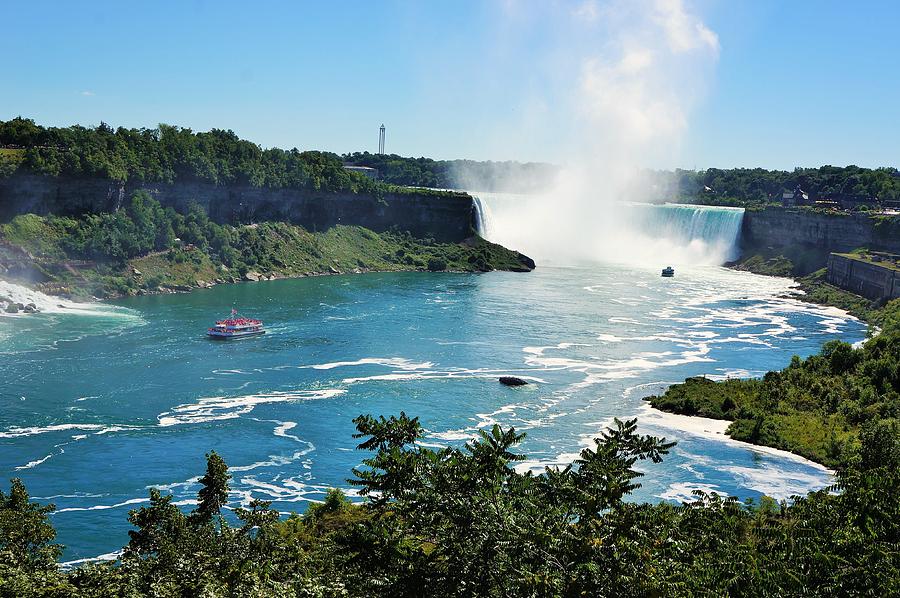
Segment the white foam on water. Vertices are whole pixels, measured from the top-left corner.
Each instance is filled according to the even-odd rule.
[[[77,492],[72,494],[59,494],[47,496],[33,496],[32,499],[42,501],[49,501],[61,498],[99,498],[107,496],[109,495],[107,494]]]
[[[279,391],[233,397],[211,397],[203,398],[194,403],[178,405],[171,410],[156,416],[161,427],[184,424],[193,424],[237,418],[253,411],[258,405],[274,403],[334,398],[347,392],[342,389],[325,389],[319,390]]]
[[[19,470],[30,469],[39,465],[43,463],[52,457],[55,453],[51,453],[42,458],[37,460],[31,461],[24,465],[13,468],[18,471]]]
[[[668,352],[639,352],[625,359],[602,359],[594,360],[565,357],[552,357],[545,355],[550,351],[571,346],[564,343],[556,346],[536,347],[526,347],[522,350],[526,354],[525,363],[539,368],[568,370],[586,374],[581,382],[570,385],[570,389],[579,389],[613,380],[629,378],[654,369],[671,367],[698,362],[714,362],[714,358],[708,357],[710,350],[709,344],[705,342],[696,342],[687,340],[679,343],[687,349],[679,353]],[[661,337],[671,341],[670,337]],[[665,358],[674,355],[672,358]]]
[[[142,503],[149,502],[149,498],[133,498],[122,502],[109,505],[95,505],[87,507],[71,507],[59,509],[54,512],[54,514],[69,512],[90,511],[115,509]]]
[[[30,436],[49,433],[73,430],[88,431],[101,431],[109,429],[109,426],[98,424],[89,424],[72,423],[68,424],[57,424],[40,427],[12,427],[0,433],[0,438],[13,438]]]
[[[70,569],[88,563],[95,562],[114,561],[119,559],[123,552],[121,549],[112,552],[99,555],[92,557],[77,559],[60,563],[60,567],[64,570]]]
[[[88,396],[80,397],[75,399],[75,402],[80,402],[92,399],[100,398],[100,396],[96,395],[90,395]]]
[[[244,472],[251,471],[262,468],[275,467],[282,467],[294,462],[298,461],[315,450],[315,445],[311,442],[303,440],[293,435],[286,434],[280,425],[273,433],[277,436],[280,436],[292,439],[299,443],[306,445],[306,448],[293,452],[290,456],[276,455],[270,455],[266,460],[257,462],[247,465],[229,467],[229,471],[238,472]],[[283,425],[296,424],[293,422],[284,422]]]
[[[411,371],[430,368],[435,365],[430,362],[416,363],[404,358],[363,358],[358,360],[306,365],[298,366],[301,368],[307,368],[319,370],[327,370],[342,367],[348,367],[364,365],[376,365],[395,368],[400,370]]]
[[[492,379],[504,376],[514,375],[524,380],[536,383],[545,383],[544,379],[526,374],[520,371],[473,369],[460,368],[446,371],[423,371],[411,373],[402,373],[398,372],[376,375],[343,379],[341,383],[346,384],[375,381],[405,381],[450,378],[456,379],[469,378],[479,378]]]
[[[692,492],[701,491],[710,494],[723,494],[717,485],[692,482],[677,482],[670,485],[664,492],[655,496],[666,500],[684,502],[694,502],[697,498]]]
[[[640,409],[638,419],[640,424],[666,428],[727,443],[731,445],[744,448],[756,454],[772,456],[802,464],[830,476],[835,472],[825,466],[790,452],[775,448],[757,445],[733,439],[726,435],[726,431],[731,422],[727,420],[722,420],[669,413],[655,409],[648,404],[644,404]]]
[[[465,429],[452,430],[441,432],[429,432],[428,437],[440,440],[451,441],[459,441],[463,440],[467,441],[480,437],[476,430],[467,428]]]
[[[717,368],[717,371],[722,372],[719,374],[706,374],[705,377],[711,380],[720,381],[731,379],[744,379],[758,376],[763,374],[766,372],[760,370],[734,369]]]
[[[732,440],[724,434],[731,422],[727,420],[723,420],[701,417],[680,415],[661,411],[644,404],[640,409],[638,415],[639,423],[652,426],[666,428],[689,434],[717,440]]]
[[[721,466],[720,469],[729,472],[741,480],[742,485],[778,500],[784,500],[798,495],[802,496],[815,489],[827,486],[834,480],[829,469],[820,466],[818,471],[806,472],[794,470],[786,470],[776,464],[764,463],[759,466],[751,467],[732,465]]]
[[[435,440],[448,441],[473,440],[480,437],[479,431],[491,428],[495,425],[503,425],[509,427],[516,422],[503,422],[497,419],[507,415],[512,421],[517,419],[517,410],[529,410],[530,406],[520,403],[513,403],[502,406],[490,413],[476,413],[472,420],[474,421],[473,425],[464,428],[444,431],[429,431],[426,436]],[[516,420],[523,425],[515,425],[516,430],[525,430],[535,427],[536,422],[530,422],[520,419]]]
[[[115,425],[106,427],[94,433],[94,435],[102,435],[124,431],[134,430],[142,428],[139,426],[131,426]]]
[[[273,433],[276,436],[288,438],[295,440],[297,442],[306,442],[311,445],[312,444],[302,440],[298,436],[286,433],[290,430],[294,428],[298,425],[296,422],[288,421],[284,422],[278,421],[274,421],[271,423],[276,423],[277,425]]]
[[[6,281],[0,279],[0,296],[7,297],[16,303],[28,304],[33,303],[42,314],[58,313],[91,316],[140,318],[135,312],[124,308],[96,303],[81,303],[47,295],[27,287]],[[36,314],[24,314],[30,317]],[[2,313],[1,315],[15,315]]]

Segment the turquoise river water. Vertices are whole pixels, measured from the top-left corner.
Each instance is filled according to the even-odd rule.
[[[347,477],[364,455],[354,449],[352,418],[362,413],[394,414],[402,410],[421,417],[431,446],[462,442],[496,422],[527,432],[525,468],[567,462],[615,417],[639,417],[643,430],[679,441],[663,464],[647,466],[637,500],[681,500],[698,488],[747,497],[786,497],[828,484],[829,472],[803,460],[727,441],[714,424],[651,412],[640,399],[688,376],[750,376],[784,366],[793,354],[810,355],[829,339],[862,340],[865,326],[841,312],[784,298],[792,283],[711,266],[681,267],[674,279],[660,278],[658,268],[599,265],[574,268],[541,267],[532,273],[444,274],[408,273],[335,276],[221,286],[188,294],[139,297],[78,311],[70,307],[36,315],[0,318],[0,468],[2,478],[21,477],[34,497],[58,506],[52,519],[70,562],[112,552],[127,543],[127,512],[145,503],[150,486],[173,493],[179,505],[191,506],[209,449],[224,455],[233,476],[232,506],[259,496],[282,510],[301,510],[332,486],[348,488]],[[233,306],[266,322],[269,334],[226,343],[206,340],[204,330]],[[502,374],[523,376],[535,383],[521,388],[502,387],[496,380]]]

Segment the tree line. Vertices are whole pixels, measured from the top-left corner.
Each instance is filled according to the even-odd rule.
[[[201,182],[219,185],[248,185],[258,187],[310,189],[328,191],[373,192],[379,187],[376,182],[345,169],[339,156],[328,152],[289,150],[274,148],[265,149],[254,143],[241,139],[231,130],[213,129],[208,132],[194,132],[190,129],[163,124],[155,128],[113,128],[104,123],[92,128],[76,125],[68,127],[43,127],[28,119],[19,117],[8,121],[0,121],[0,146],[7,148],[0,156],[0,176],[9,176],[19,171],[55,176],[98,177],[116,181],[161,182]]]
[[[676,170],[672,172],[652,172],[647,174],[653,191],[663,199],[732,205],[761,204],[781,201],[783,191],[801,192],[807,195],[809,201],[822,200],[868,202],[871,208],[880,202],[900,200],[900,171],[893,167],[886,167],[871,169],[852,165],[844,167],[826,165],[813,168],[799,167],[790,171],[740,168],[726,169],[711,168],[704,170]]]
[[[114,128],[102,122],[96,127],[44,127],[20,116],[0,124],[0,177],[23,171],[54,176],[99,177],[117,181],[157,182],[196,181],[216,184],[374,193],[381,184],[441,189],[461,188],[479,191],[531,192],[549,189],[562,169],[557,165],[536,162],[449,160],[354,152],[340,156],[330,152],[268,149],[238,137],[232,130],[216,129],[204,133],[162,123],[156,128]],[[661,171],[645,171],[640,178],[642,194],[653,200],[671,200],[739,205],[780,201],[782,190],[805,192],[811,200],[822,199],[876,202],[900,200],[900,172],[892,167],[870,169],[853,165],[794,169],[790,171],[745,168]],[[343,168],[344,163],[378,169],[379,182]]]
[[[343,154],[344,161],[354,165],[378,169],[379,180],[397,185],[446,189],[463,189],[471,191],[506,192],[527,193],[546,189],[551,185],[559,171],[558,167],[552,164],[535,162],[455,160],[436,160],[424,157],[405,157],[394,154],[372,154],[368,152],[356,152]]]

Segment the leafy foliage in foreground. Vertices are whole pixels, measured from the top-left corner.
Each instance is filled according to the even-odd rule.
[[[886,305],[881,316],[882,332],[857,349],[842,341],[831,341],[824,346],[819,354],[803,360],[795,356],[788,367],[779,372],[769,372],[760,380],[730,380],[715,382],[702,378],[691,378],[680,384],[671,386],[663,395],[647,397],[653,407],[682,414],[732,420],[727,432],[732,438],[791,451],[832,467],[844,465],[858,450],[860,433],[867,424],[878,422],[893,425],[900,416],[900,299]]]
[[[525,458],[515,450],[524,435],[496,427],[465,447],[435,450],[418,444],[424,432],[416,417],[357,417],[361,449],[371,451],[351,481],[368,500],[354,505],[338,490],[330,491],[325,501],[283,521],[267,502],[255,501],[223,517],[229,477],[223,460],[214,453],[208,455],[197,507],[187,515],[154,488],[148,506],[130,512],[131,539],[117,563],[90,564],[66,573],[53,568],[57,552],[47,515],[53,508],[33,505],[17,480],[9,497],[0,494],[0,596],[388,596],[392,597],[513,596],[692,596],[895,595],[900,589],[900,449],[896,424],[877,420],[862,427],[858,449],[837,473],[838,485],[779,505],[768,498],[755,505],[697,491],[695,501],[681,505],[633,503],[625,500],[639,485],[638,461],[659,462],[674,444],[636,433],[636,421],[618,421],[570,466],[538,475],[514,467]]]

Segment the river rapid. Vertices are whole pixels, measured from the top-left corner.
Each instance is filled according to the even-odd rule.
[[[426,445],[460,444],[496,423],[526,432],[524,469],[569,462],[614,418],[638,417],[643,431],[679,441],[664,463],[648,466],[634,500],[683,500],[696,488],[748,498],[764,495],[784,498],[829,484],[828,470],[797,458],[727,440],[721,423],[654,414],[641,399],[689,376],[754,376],[785,366],[793,354],[809,355],[833,337],[855,342],[865,338],[865,325],[841,312],[791,299],[792,282],[711,266],[679,266],[675,279],[660,278],[658,268],[596,264],[582,267],[540,267],[532,273],[441,274],[409,273],[333,276],[220,286],[187,294],[138,297],[77,310],[48,299],[38,315],[0,317],[0,475],[23,478],[33,498],[58,506],[52,518],[70,561],[111,553],[128,542],[127,512],[146,503],[151,486],[173,494],[178,505],[191,508],[209,449],[220,452],[232,469],[232,507],[260,497],[282,510],[301,510],[331,487],[350,488],[346,480],[364,455],[355,449],[353,418],[361,413],[418,415],[427,430]],[[265,321],[269,332],[263,336],[219,343],[204,337],[205,328],[232,308]],[[533,384],[513,389],[498,384],[498,375],[519,375]]]

